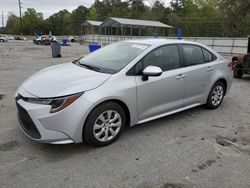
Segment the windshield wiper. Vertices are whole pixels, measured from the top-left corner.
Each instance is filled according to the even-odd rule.
[[[99,68],[91,65],[79,63],[81,67],[82,66],[87,67],[87,68],[98,72],[102,72],[102,69]]]
[[[77,60],[73,60],[72,63],[79,65],[80,63],[79,59],[75,59]]]
[[[102,72],[102,69],[91,65],[81,63],[79,60],[74,60],[72,63],[76,64],[80,66],[83,66],[91,70],[97,71],[98,72]]]

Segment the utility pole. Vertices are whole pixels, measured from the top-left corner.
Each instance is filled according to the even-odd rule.
[[[21,8],[22,10],[21,4],[23,3],[19,0],[18,1],[19,6],[20,20],[20,32],[22,36],[23,32],[23,28],[22,17]]]
[[[4,27],[4,12],[2,10],[2,27]]]
[[[2,22],[3,34],[4,32],[4,12],[2,10]]]

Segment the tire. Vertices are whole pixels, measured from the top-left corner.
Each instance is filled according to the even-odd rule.
[[[234,70],[233,73],[234,78],[242,78],[243,74],[241,70]]]
[[[83,139],[89,144],[95,146],[105,146],[110,144],[117,140],[121,134],[125,126],[126,122],[126,115],[124,109],[118,104],[114,102],[108,102],[99,105],[90,113],[85,123],[83,131]]]
[[[218,108],[221,104],[224,98],[225,92],[225,85],[221,82],[219,81],[215,83],[211,89],[209,93],[208,99],[207,100],[206,107],[210,109],[214,109]]]

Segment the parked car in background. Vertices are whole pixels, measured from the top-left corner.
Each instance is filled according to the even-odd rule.
[[[7,35],[0,34],[0,42],[7,42],[8,40],[8,39]]]
[[[42,36],[39,36],[35,39],[33,41],[34,44],[41,45],[50,45],[52,40],[56,40],[56,37],[54,36],[44,35],[40,35]]]
[[[71,42],[77,42],[77,40],[75,36],[71,36],[67,39]]]
[[[247,54],[235,56],[232,58],[233,74],[235,78],[240,78],[245,74],[249,74],[250,76],[250,37],[249,35],[248,41]]]
[[[232,81],[232,71],[229,65],[229,61],[208,47],[197,43],[179,40],[147,39],[149,40],[134,40],[115,43],[99,49],[80,59],[72,62],[51,67],[40,71],[26,80],[18,89],[15,96],[20,126],[27,136],[37,141],[56,144],[76,143],[84,141],[95,146],[104,146],[112,143],[120,136],[125,126],[132,126],[205,104],[207,108],[214,109],[218,108],[222,102],[224,97],[229,91]]]
[[[23,36],[15,36],[14,39],[17,40],[25,40],[26,42],[27,38]]]
[[[11,36],[9,35],[7,36],[8,40],[15,40],[14,36]]]

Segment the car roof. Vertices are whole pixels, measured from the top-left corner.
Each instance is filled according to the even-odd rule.
[[[175,43],[176,44],[199,44],[194,42],[182,40],[172,39],[137,39],[135,40],[128,40],[124,42],[127,42],[136,43],[150,45],[154,45],[159,46],[157,45],[171,44]]]

